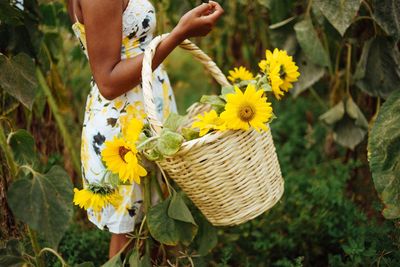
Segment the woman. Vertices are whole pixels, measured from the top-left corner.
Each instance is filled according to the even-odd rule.
[[[143,119],[144,115],[140,82],[143,56],[143,51],[152,39],[155,26],[155,13],[154,8],[148,0],[69,0],[69,13],[73,22],[73,28],[89,61],[92,73],[91,90],[87,98],[82,135],[81,157],[82,165],[82,173],[84,184],[97,183],[103,179],[106,168],[101,159],[101,152],[104,147],[104,142],[111,139],[121,132],[121,124],[134,116]],[[167,75],[161,64],[174,48],[187,38],[207,35],[212,29],[219,17],[223,14],[223,10],[218,3],[211,1],[195,8],[186,13],[169,35],[159,46],[155,54],[152,65],[154,70],[153,81],[156,105],[160,119],[165,118],[170,111],[176,111],[175,101]],[[109,257],[113,256],[129,241],[125,234],[132,231],[141,218],[142,193],[139,184],[123,185],[122,191],[124,197],[121,208],[116,209],[110,205],[98,212],[88,209],[88,219],[101,229],[105,229],[112,232],[109,253]]]

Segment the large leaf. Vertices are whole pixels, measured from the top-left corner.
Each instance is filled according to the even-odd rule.
[[[68,227],[68,223],[72,216],[72,186],[69,175],[59,166],[54,166],[45,174],[35,173],[31,179],[24,177],[17,180],[11,185],[8,191],[8,202],[12,211],[17,218],[26,223],[33,229],[37,231],[55,249]]]
[[[301,74],[297,83],[296,82],[292,91],[294,97],[296,97],[319,81],[324,75],[325,71],[325,69],[312,63],[305,57],[303,53],[301,53],[301,55],[295,60],[297,63],[299,67],[299,71]]]
[[[400,132],[400,90],[391,95],[383,105],[373,126],[369,136],[368,153],[370,166],[376,190],[385,206],[383,214],[386,218],[391,219],[400,218]]]
[[[194,238],[197,232],[197,227],[191,223],[184,222],[179,220],[176,220],[168,216],[168,211],[171,201],[171,197],[168,197],[167,199],[151,208],[148,213],[148,227],[153,238],[162,243],[168,245],[177,245],[180,241],[185,245],[189,245]]]
[[[13,152],[14,158],[15,161],[20,164],[33,164],[36,158],[35,147],[35,141],[32,135],[28,131],[21,129],[14,132],[12,132],[9,136],[8,140]]]
[[[367,42],[364,46],[362,54],[359,62],[357,68],[355,79],[357,79],[356,85],[369,94],[373,96],[377,96],[385,98],[389,96],[394,90],[400,90],[398,86],[400,83],[400,54],[394,42],[390,41],[383,37],[378,37]]]
[[[372,2],[374,6],[374,15],[373,13],[374,18],[377,22],[389,35],[393,36],[397,39],[400,39],[400,1],[396,0],[373,0]]]
[[[297,23],[294,27],[296,36],[302,49],[309,60],[310,60],[315,64],[322,66],[326,66],[329,67],[331,63],[330,62],[329,54],[327,53],[318,37],[311,20],[309,18]]]
[[[335,106],[331,109],[322,115],[318,118],[328,125],[332,127],[333,131],[333,137],[336,142],[340,145],[347,148],[354,150],[355,147],[363,141],[367,132],[368,127],[368,123],[364,115],[359,108],[354,102],[352,98],[348,98],[344,101],[341,101]]]
[[[38,88],[37,83],[35,72],[35,66],[33,61],[26,53],[21,53],[11,58],[6,57],[5,55],[0,53],[0,87],[4,89],[8,93],[17,99],[28,108],[31,109]]]
[[[313,5],[321,11],[328,20],[339,32],[343,36],[348,28],[351,24],[359,9],[361,1],[359,0],[314,0]]]

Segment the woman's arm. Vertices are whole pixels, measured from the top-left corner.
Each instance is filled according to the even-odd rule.
[[[88,54],[90,66],[95,80],[101,94],[107,99],[111,100],[123,94],[136,86],[140,83],[142,66],[143,54],[137,56],[132,58],[121,60],[122,26],[123,0],[81,0],[81,6],[85,28]],[[156,51],[152,64],[153,69],[157,68],[162,62],[172,51],[177,46],[185,39],[196,36],[204,36],[208,34],[218,19],[223,14],[223,10],[219,4],[211,0],[209,4],[203,4],[193,9],[184,15],[177,25],[166,39],[161,42]]]

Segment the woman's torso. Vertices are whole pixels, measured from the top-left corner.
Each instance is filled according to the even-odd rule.
[[[139,118],[144,120],[146,116],[143,105],[143,97],[141,85],[136,86],[124,94],[112,100],[108,100],[101,95],[95,82],[92,76],[91,89],[87,98],[82,133],[82,140],[81,153],[83,172],[83,178],[88,182],[92,182],[100,177],[99,173],[103,171],[104,167],[101,158],[100,153],[106,140],[110,140],[121,132],[121,126],[133,117]],[[152,4],[147,0],[130,0],[122,15],[121,59],[131,58],[143,53],[146,47],[152,40],[156,25],[156,21],[155,10]],[[167,74],[161,64],[153,73],[153,92],[155,97],[154,101],[156,105],[158,116],[161,122],[167,117],[169,113],[177,111],[173,92]],[[85,26],[77,20],[72,27],[76,36],[80,41],[83,52],[88,57],[85,32]]]

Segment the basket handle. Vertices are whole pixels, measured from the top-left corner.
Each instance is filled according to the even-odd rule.
[[[152,130],[158,135],[162,128],[162,122],[158,121],[152,86],[152,68],[151,64],[157,47],[163,39],[164,40],[168,35],[168,33],[155,37],[146,48],[144,54],[142,70],[142,85],[144,101],[144,107],[147,114],[149,123]],[[208,56],[198,47],[189,40],[184,40],[179,46],[193,55],[195,59],[199,61],[219,84],[223,86],[227,86],[230,85],[226,77],[218,67],[214,61]]]

